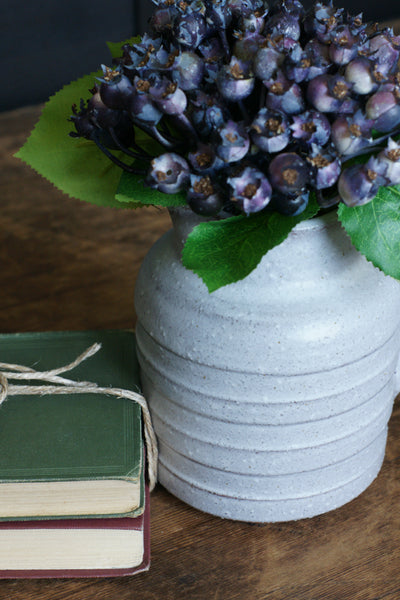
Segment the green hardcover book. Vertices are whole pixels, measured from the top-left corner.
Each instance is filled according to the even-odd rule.
[[[141,407],[131,400],[106,395],[81,392],[77,394],[9,396],[0,406],[0,519],[12,519],[131,516],[142,514],[144,503],[144,465],[141,414]],[[133,331],[109,331],[0,334],[0,362],[27,366],[41,371],[60,367],[71,362],[95,342],[101,343],[101,350],[62,376],[71,380],[93,382],[102,387],[113,387],[138,391],[139,378],[134,335]]]

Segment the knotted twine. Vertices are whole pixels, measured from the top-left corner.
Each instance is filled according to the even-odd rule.
[[[37,371],[32,368],[20,365],[0,362],[0,405],[11,396],[22,395],[50,395],[86,393],[103,394],[127,399],[135,402],[141,406],[145,436],[149,489],[153,490],[157,481],[157,466],[158,454],[157,443],[147,403],[143,395],[130,390],[108,387],[100,387],[95,383],[83,381],[76,381],[60,377],[60,374],[68,372],[98,352],[101,347],[101,343],[95,343],[87,349],[72,362],[64,366],[46,371]],[[9,381],[21,381],[21,380],[45,382],[45,385],[38,385],[10,384]]]

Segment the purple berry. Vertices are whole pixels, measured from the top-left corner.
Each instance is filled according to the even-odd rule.
[[[400,145],[390,138],[389,137],[387,148],[379,153],[377,157],[379,161],[384,163],[387,167],[385,175],[388,180],[389,185],[400,185]]]
[[[288,115],[294,115],[303,112],[305,108],[305,104],[303,94],[300,86],[296,83],[288,80],[280,72],[275,80],[264,82],[268,89],[266,101],[266,105],[269,109],[282,112]]]
[[[344,170],[341,175],[338,182],[338,191],[341,199],[346,205],[351,207],[364,205],[372,200],[376,195],[380,186],[388,184],[385,175],[388,166],[372,157],[363,165],[356,164]]]
[[[134,90],[133,86],[129,78],[121,73],[120,70],[112,70],[102,64],[103,74],[103,78],[101,78],[100,92],[100,96],[104,104],[110,108],[115,109],[125,109],[129,106],[130,98]]]
[[[288,54],[285,60],[284,69],[286,75],[289,79],[299,83],[303,81],[309,81],[319,75],[325,74],[330,66],[331,62],[329,61],[327,47],[315,40],[310,40],[306,45],[303,51],[299,46]]]
[[[232,14],[235,12],[241,14],[244,3],[240,0],[237,1],[237,6],[234,6],[232,2],[230,3],[223,0],[214,0],[208,4],[208,7],[206,19],[211,31],[215,32],[225,30],[230,26],[232,19]]]
[[[189,152],[188,157],[190,163],[195,171],[198,173],[206,174],[211,173],[225,166],[224,161],[216,155],[213,146],[202,143],[192,152]]]
[[[368,100],[365,108],[367,117],[373,121],[374,128],[380,132],[389,132],[395,128],[400,124],[400,90],[398,86],[390,83],[386,84],[383,84]]]
[[[284,54],[273,48],[267,46],[259,49],[256,54],[254,60],[254,72],[258,78],[264,81],[268,81],[275,76],[284,59]]]
[[[248,18],[251,14],[263,11],[261,12],[267,13],[267,3],[263,0],[226,0],[225,5],[227,10],[229,10],[230,14],[236,17],[244,16]]]
[[[293,138],[300,140],[310,145],[313,144],[317,144],[322,146],[327,143],[330,137],[331,129],[330,123],[328,119],[324,114],[317,111],[310,110],[298,115],[293,116],[293,121],[291,127]]]
[[[186,51],[175,57],[171,70],[173,80],[177,83],[180,88],[185,91],[194,90],[198,88],[200,84],[204,74],[205,65],[203,60],[194,52]]]
[[[284,12],[292,15],[298,18],[303,18],[304,16],[305,10],[300,0],[282,0],[279,5]]]
[[[150,82],[135,76],[134,84],[135,90],[131,98],[130,105],[128,110],[133,118],[150,125],[156,125],[162,117],[162,113],[150,97],[149,92],[151,86]]]
[[[283,113],[275,112],[264,108],[260,110],[250,126],[250,132],[251,138],[254,144],[263,151],[269,153],[274,153],[279,152],[287,146],[290,140],[290,131],[287,119]]]
[[[211,132],[218,128],[223,126],[228,117],[227,111],[219,105],[215,99],[200,92],[198,92],[192,96],[190,103],[190,109],[189,114],[191,121],[200,135],[206,138],[210,136]]]
[[[336,9],[331,2],[328,4],[324,4],[321,2],[316,2],[312,9],[306,17],[304,23],[304,28],[307,34],[311,37],[316,36],[321,42],[329,42],[331,33],[342,23],[344,9]]]
[[[166,78],[154,78],[154,80],[150,79],[150,85],[148,92],[155,105],[164,113],[170,115],[179,115],[185,111],[187,104],[187,99],[185,94],[178,86],[177,82],[172,82]]]
[[[337,181],[341,172],[341,162],[337,155],[334,151],[313,145],[312,150],[307,159],[311,169],[311,182],[315,188],[318,190],[332,187]]]
[[[319,111],[325,113],[337,112],[344,113],[353,113],[357,107],[357,102],[350,97],[351,86],[341,75],[330,75],[326,74],[318,76],[309,82],[307,89],[307,100]]]
[[[222,61],[224,60],[225,52],[222,44],[220,38],[216,37],[205,38],[198,47],[197,50],[201,55],[204,61],[204,81],[208,83],[214,84],[216,80]]]
[[[369,94],[376,90],[378,86],[378,84],[374,75],[374,64],[367,58],[363,56],[358,56],[348,63],[345,70],[345,80],[352,85],[352,92],[363,95]]]
[[[231,102],[241,100],[250,95],[253,90],[255,81],[254,77],[249,70],[248,65],[242,61],[233,56],[228,66],[226,65],[221,68],[218,74],[216,82],[218,90],[223,98]]]
[[[332,32],[330,36],[329,56],[334,63],[338,65],[346,65],[351,60],[357,56],[358,50],[358,40],[351,32],[347,25],[340,25],[337,29]]]
[[[260,10],[248,15],[244,14],[239,17],[239,28],[242,35],[241,37],[252,36],[255,34],[261,34],[265,26],[265,20],[266,12]]]
[[[174,20],[177,14],[177,9],[173,5],[169,5],[171,6],[161,8],[154,13],[151,17],[149,23],[154,32],[159,33],[166,31],[170,31],[173,25]]]
[[[381,74],[386,75],[396,72],[400,55],[400,37],[394,36],[392,30],[388,29],[378,33],[370,39],[368,49],[370,58],[377,64],[377,69]]]
[[[298,17],[283,10],[273,15],[267,22],[266,31],[267,34],[283,36],[297,41],[300,37],[301,33],[300,25]]]
[[[217,140],[216,153],[225,163],[236,162],[245,157],[249,149],[250,143],[249,137],[243,124],[228,120],[226,124],[223,125],[216,130],[216,138]]]
[[[174,194],[187,188],[190,181],[190,173],[189,166],[185,159],[174,153],[166,153],[154,158],[151,162],[151,167],[146,178],[146,182],[148,186],[167,194]]]
[[[354,155],[364,148],[368,147],[372,141],[371,133],[372,129],[372,121],[368,119],[362,111],[358,110],[354,115],[344,115],[340,116],[332,123],[331,136],[332,141],[339,155],[348,156]]]
[[[180,17],[180,19],[175,21],[174,33],[177,41],[181,44],[186,47],[195,49],[200,44],[207,34],[207,25],[202,15],[194,12],[192,13],[188,13]]]
[[[309,169],[307,163],[297,153],[292,152],[288,153],[282,153],[275,156],[272,160],[269,166],[269,178],[273,189],[285,195],[298,195],[302,193],[309,180]]]
[[[223,205],[222,197],[213,184],[209,176],[197,175],[190,175],[190,186],[187,193],[187,201],[190,207],[195,213],[205,217],[217,215],[221,210]]]
[[[242,171],[228,178],[227,182],[231,188],[231,194],[230,198],[239,208],[239,209],[247,214],[258,212],[267,206],[271,198],[272,188],[266,176],[260,171],[253,167],[245,167]]]
[[[90,118],[91,122],[96,126],[100,128],[107,129],[111,127],[115,127],[118,123],[121,112],[120,110],[115,110],[106,105],[101,98],[100,92],[98,89],[88,101],[87,106],[86,113]]]

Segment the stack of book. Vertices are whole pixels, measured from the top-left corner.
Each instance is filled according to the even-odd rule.
[[[82,577],[126,575],[149,569],[149,510],[148,491],[145,481],[144,449],[140,406],[130,400],[103,395],[83,392],[71,395],[11,395],[0,407],[0,577]],[[134,334],[127,331],[97,331],[93,332],[61,332],[0,335],[0,362],[22,364],[41,371],[56,368],[72,361],[94,342],[101,342],[101,350],[64,376],[77,381],[91,381],[103,387],[115,387],[138,391],[138,372]]]

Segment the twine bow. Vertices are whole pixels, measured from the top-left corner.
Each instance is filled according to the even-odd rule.
[[[72,362],[64,366],[55,369],[44,371],[37,371],[32,368],[25,366],[0,362],[0,405],[11,396],[22,395],[42,395],[87,393],[104,394],[134,401],[141,406],[144,426],[144,432],[147,454],[147,468],[150,490],[153,490],[157,481],[157,465],[158,455],[157,442],[146,400],[143,395],[129,390],[117,388],[101,387],[94,383],[90,382],[69,380],[59,375],[71,370],[98,352],[102,345],[96,342]],[[20,380],[45,382],[46,385],[12,384],[8,381]]]

